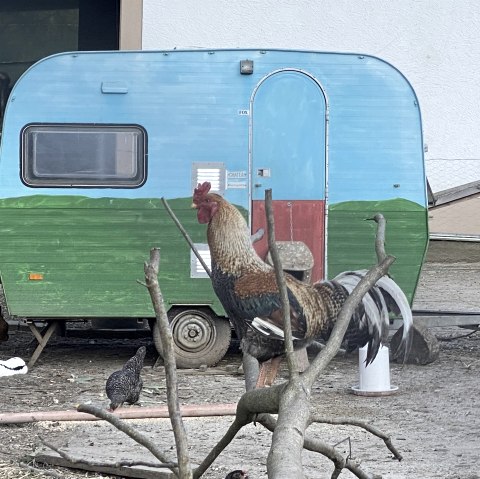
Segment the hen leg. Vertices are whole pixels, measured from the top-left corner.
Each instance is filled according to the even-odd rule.
[[[282,356],[277,356],[261,364],[259,374],[256,385],[256,388],[270,387],[276,379],[280,365],[282,360]]]

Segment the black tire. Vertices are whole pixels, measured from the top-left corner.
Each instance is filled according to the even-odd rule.
[[[230,344],[231,336],[231,328],[228,320],[216,317],[208,308],[172,308],[168,313],[174,344],[174,349],[177,368],[197,368],[203,365],[214,366],[223,358]],[[160,331],[155,320],[152,329],[154,344],[159,354],[163,357],[163,350],[161,342]]]

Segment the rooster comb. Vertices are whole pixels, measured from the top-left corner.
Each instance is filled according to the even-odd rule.
[[[211,186],[210,182],[205,182],[202,184],[199,183],[197,187],[194,189],[193,200],[194,203],[197,203],[203,199],[206,194],[210,191],[211,187]]]

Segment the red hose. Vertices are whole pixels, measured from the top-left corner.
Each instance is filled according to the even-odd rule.
[[[80,412],[73,410],[64,410],[62,411],[40,411],[13,413],[0,413],[0,424],[10,424],[27,423],[43,421],[94,421],[99,419],[89,414]],[[181,406],[181,412],[183,417],[195,417],[224,416],[235,415],[236,411],[236,404],[222,404],[189,405]],[[168,407],[166,406],[144,408],[140,407],[120,408],[115,410],[114,414],[123,419],[164,418],[169,418]]]

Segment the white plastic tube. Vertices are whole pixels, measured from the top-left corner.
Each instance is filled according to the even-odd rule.
[[[381,346],[376,357],[373,362],[366,366],[365,360],[367,355],[367,346],[366,346],[359,349],[359,390],[369,392],[382,392],[391,390],[390,379],[389,356],[389,349],[385,346]]]

